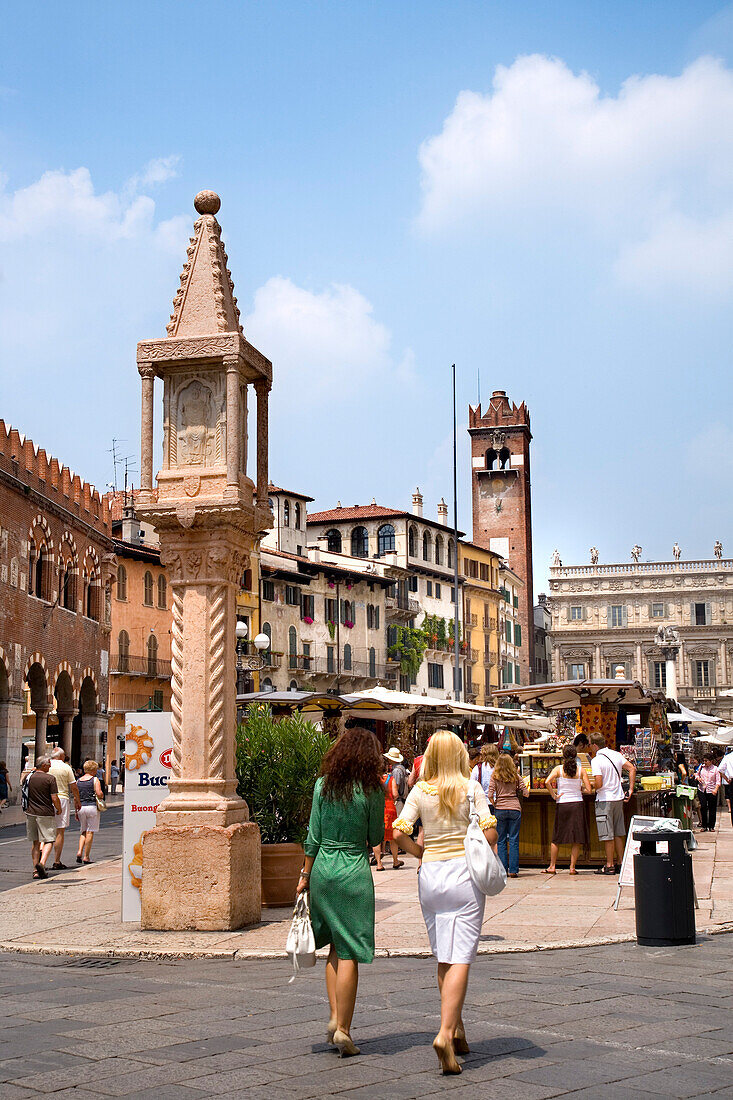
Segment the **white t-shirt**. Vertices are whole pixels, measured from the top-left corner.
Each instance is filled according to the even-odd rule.
[[[484,791],[488,798],[489,783],[493,774],[493,767],[487,763],[482,763],[480,779],[479,776],[479,765],[474,766],[470,778],[475,781],[480,782]]]
[[[602,777],[602,786],[596,791],[596,801],[615,801],[624,799],[624,793],[621,781],[622,769],[625,759],[621,753],[608,748],[604,748],[599,750],[593,758],[591,764],[591,775]]]
[[[721,775],[727,783],[733,782],[733,752],[729,752],[724,757],[720,764],[718,765],[718,769]]]

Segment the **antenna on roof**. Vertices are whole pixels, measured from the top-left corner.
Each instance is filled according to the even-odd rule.
[[[480,366],[477,370],[477,395],[478,399],[477,403],[479,407],[481,403],[480,388]]]

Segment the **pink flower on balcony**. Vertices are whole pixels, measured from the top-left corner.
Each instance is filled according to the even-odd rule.
[[[344,626],[349,629],[353,628],[355,624],[354,623],[354,622],[350,620],[347,620],[344,622]]]
[[[330,589],[334,589],[335,587],[335,583],[331,581],[328,581],[328,586]]]
[[[308,625],[313,625],[314,619],[308,616],[304,616],[302,619],[303,623],[307,624]]]

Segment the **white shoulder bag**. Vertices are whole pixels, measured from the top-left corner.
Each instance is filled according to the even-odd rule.
[[[316,965],[316,954],[315,941],[309,911],[307,896],[307,891],[303,891],[296,899],[293,916],[286,943],[286,951],[293,964],[294,973],[290,980],[291,983],[302,968],[308,968]]]
[[[498,895],[506,886],[507,874],[503,865],[492,849],[479,823],[479,816],[475,806],[474,788],[469,784],[468,794],[469,804],[469,823],[464,842],[464,846],[468,871],[474,886],[482,893],[488,896]]]

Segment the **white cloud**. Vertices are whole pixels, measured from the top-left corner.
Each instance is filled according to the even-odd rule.
[[[634,250],[641,249],[636,265],[644,264],[647,279],[694,283],[705,251],[719,264],[720,250],[713,227],[716,219],[726,222],[733,209],[730,186],[733,181],[733,73],[715,58],[701,57],[676,77],[654,75],[629,77],[616,96],[603,96],[595,80],[586,73],[574,74],[561,60],[535,55],[519,58],[511,67],[497,67],[491,93],[461,92],[440,133],[424,142],[420,150],[423,196],[418,226],[427,233],[480,223],[498,233],[507,218],[525,221],[532,231],[549,224],[567,229],[579,226],[606,241],[616,251],[626,247],[632,251],[618,270],[628,272],[634,263]],[[657,238],[675,225],[677,238],[695,237],[696,248],[687,264],[683,254],[676,254],[672,272]]]
[[[681,286],[709,298],[729,294],[733,288],[733,209],[718,217],[703,221],[697,221],[679,214],[672,215],[662,221],[658,227],[646,240],[622,247],[614,269],[620,281],[644,293],[650,289],[675,289]]]
[[[23,188],[0,187],[0,370],[3,416],[96,483],[104,484],[112,473],[106,454],[112,435],[127,438],[129,453],[136,454],[139,390],[135,360],[136,340],[163,336],[184,255],[192,221],[185,216],[159,220],[154,200],[144,192],[133,193],[125,182],[117,189],[99,193],[86,166],[68,170],[51,170]]]
[[[141,241],[147,238],[166,247],[171,246],[171,226],[180,230],[172,235],[179,245],[185,219],[173,219],[155,224],[155,202],[147,195],[110,192],[96,194],[88,168],[83,167],[68,172],[57,170],[48,171],[37,181],[12,193],[0,192],[0,241],[37,240],[40,248],[53,251],[55,242],[74,233],[81,249],[83,240],[93,241],[95,247],[109,248],[124,240]]]
[[[282,395],[301,402],[311,395],[328,391],[334,400],[353,400],[354,394],[370,382],[387,379],[390,371],[398,372],[402,378],[411,371],[411,354],[408,350],[398,363],[393,357],[390,330],[374,318],[372,304],[351,285],[333,284],[321,292],[310,291],[281,276],[274,276],[256,291],[252,312],[242,322],[248,338],[273,361],[277,388]]]
[[[131,177],[127,184],[127,189],[131,194],[158,185],[176,177],[181,159],[179,155],[170,155],[170,156],[152,159],[141,172]]]

